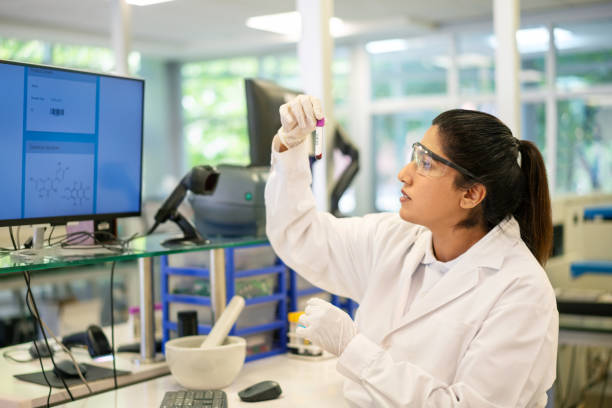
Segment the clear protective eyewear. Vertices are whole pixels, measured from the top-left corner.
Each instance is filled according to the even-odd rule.
[[[411,163],[412,162],[416,163],[416,172],[424,176],[439,177],[444,175],[449,167],[453,168],[463,174],[473,179],[478,180],[476,176],[468,170],[434,153],[418,142],[417,142],[412,145]]]

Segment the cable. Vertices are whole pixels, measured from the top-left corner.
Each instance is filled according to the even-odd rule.
[[[113,360],[113,368],[114,388],[116,389],[118,388],[117,383],[116,360],[115,357],[115,347],[114,324],[114,298],[113,291],[114,277],[114,273],[116,262],[117,261],[113,261],[111,266],[110,285],[110,305],[111,327],[111,349]]]
[[[23,349],[21,350],[17,349],[15,350],[7,350],[3,352],[3,357],[11,360],[18,363],[25,363],[30,362],[34,360],[34,358],[25,359],[21,360],[16,358],[12,356],[12,352],[19,351],[26,351]]]
[[[44,379],[47,384],[49,388],[47,399],[47,407],[51,406],[50,405],[50,398],[52,391],[52,387],[44,369],[41,354],[38,348],[36,341],[36,334],[33,342],[39,361]],[[28,273],[27,271],[24,271],[24,276],[27,285],[27,289],[26,296],[29,296],[31,293],[30,283]],[[31,315],[34,319],[34,314],[30,305],[26,300],[26,304]],[[45,337],[45,343],[47,340]],[[55,365],[54,361],[53,363],[54,367]],[[49,347],[47,342],[48,349]]]
[[[48,237],[48,246],[51,246],[51,238],[53,234],[55,227],[56,226],[52,226],[50,233]]]
[[[37,307],[31,290],[30,281],[29,271],[24,271],[24,278],[26,282],[27,287],[26,298],[26,304],[33,318],[37,321],[44,338],[46,346],[50,351],[50,348],[46,334],[40,319]],[[71,401],[74,401],[74,398],[70,390],[63,377],[64,376],[59,376],[60,379],[71,399]],[[35,341],[34,343],[42,368],[42,358],[40,358],[40,354],[37,346]],[[56,364],[52,355],[49,355],[53,366],[56,367]],[[32,304],[31,307],[28,300],[31,300]],[[43,375],[45,375],[44,368],[43,369]],[[51,386],[47,379],[50,388]],[[48,406],[49,404],[49,397],[48,399]],[[51,388],[49,394],[51,394]]]
[[[21,249],[20,236],[20,226],[17,226],[17,230],[16,237],[17,248]]]
[[[89,384],[82,373],[78,364],[73,354],[62,342],[58,340],[56,336],[52,330],[38,314],[36,317],[39,322],[44,326],[44,328],[51,336],[60,347],[70,358],[80,378],[87,388],[91,395],[93,392]],[[31,296],[28,300],[33,299]]]
[[[13,234],[13,231],[11,226],[9,226],[9,232],[13,247],[14,247],[14,250],[17,250],[18,248],[15,241]]]

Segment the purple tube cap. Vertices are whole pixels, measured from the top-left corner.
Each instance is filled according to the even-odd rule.
[[[317,120],[316,125],[318,127],[323,127],[325,124],[325,118],[322,118]]]

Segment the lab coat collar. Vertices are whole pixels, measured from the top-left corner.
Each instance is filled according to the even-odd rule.
[[[458,262],[422,297],[417,298],[406,315],[399,320],[399,324],[383,337],[388,337],[391,333],[457,298],[472,289],[479,281],[479,269],[484,268],[499,270],[510,247],[516,244],[517,240],[520,240],[520,233],[518,223],[514,218],[510,217],[499,224],[463,254]],[[431,245],[431,231],[426,231],[417,240],[413,249],[422,252],[413,254],[412,259],[423,260],[427,245]]]

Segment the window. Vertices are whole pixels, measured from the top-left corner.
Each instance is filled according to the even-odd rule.
[[[182,81],[184,128],[187,145],[188,167],[204,163],[214,165],[225,163],[245,165],[249,163],[249,150],[247,130],[247,117],[244,86],[244,78],[256,76],[258,69],[257,59],[253,57],[244,57],[185,64],[182,69]]]
[[[546,106],[544,102],[536,102],[532,103],[522,103],[521,120],[521,134],[523,139],[531,141],[537,146],[544,158],[546,157]]]
[[[184,64],[182,68],[182,80],[184,128],[187,146],[188,166],[205,163],[213,165],[226,163],[245,165],[249,163],[249,144],[247,126],[247,116],[244,85],[244,78],[257,77],[270,80],[284,87],[301,91],[298,60],[295,53],[285,53],[267,55],[259,57],[252,56],[215,60]],[[346,52],[338,59],[334,58],[333,67],[334,82],[345,85],[348,81],[348,63]],[[340,102],[347,98],[347,90],[343,96],[341,87],[335,95],[335,100]]]
[[[370,53],[370,58],[372,89],[372,99],[395,98],[411,95],[434,94],[443,94],[447,92],[446,76],[448,67],[449,41],[444,37],[433,37],[429,38],[399,39],[369,42],[366,46],[366,50]]]
[[[35,63],[42,63],[45,59],[46,47],[44,43],[40,41],[21,41],[14,39],[0,38],[0,59],[17,60],[17,61]]]
[[[495,85],[495,74],[494,70],[495,58],[493,44],[491,41],[492,36],[490,32],[474,32],[472,33],[466,33],[458,36],[458,53],[459,93],[468,95],[473,94],[490,93],[494,91]]]
[[[557,105],[558,113],[557,163],[556,174],[556,191],[562,193],[573,193],[584,194],[596,191],[612,192],[612,126],[612,95],[598,97],[576,98],[559,101]]]
[[[556,81],[558,89],[567,91],[580,90],[599,85],[612,84],[612,43],[610,39],[612,35],[612,20],[608,19],[569,24],[560,24],[555,30],[555,43],[557,50],[557,77]]]
[[[411,145],[422,138],[425,132],[431,125],[432,120],[440,113],[441,109],[437,110],[414,111],[407,113],[396,114],[374,115],[372,120],[373,150],[374,157],[373,161],[375,168],[375,208],[379,211],[399,211],[399,201],[401,185],[397,178],[399,171],[408,163]]]

